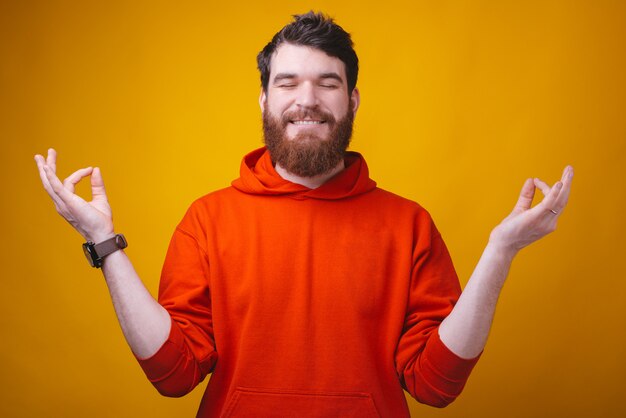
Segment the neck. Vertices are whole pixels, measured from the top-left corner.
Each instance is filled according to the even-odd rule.
[[[342,159],[334,168],[325,173],[310,177],[300,177],[289,172],[277,163],[275,167],[276,172],[284,179],[297,184],[303,185],[311,189],[316,189],[325,183],[345,168],[344,160]]]

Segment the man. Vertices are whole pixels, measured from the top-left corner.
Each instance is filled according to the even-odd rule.
[[[102,267],[124,335],[151,382],[166,396],[182,396],[212,372],[198,415],[202,417],[327,417],[409,417],[402,388],[421,402],[441,407],[456,399],[485,345],[499,293],[513,258],[520,249],[554,230],[556,221],[567,201],[574,170],[567,166],[560,181],[551,187],[537,179],[526,180],[514,211],[492,231],[488,245],[462,294],[447,250],[428,213],[417,204],[377,188],[361,155],[346,151],[361,98],[356,85],[359,64],[349,34],[322,14],[306,13],[282,29],[257,57],[263,87],[260,96],[266,147],[244,156],[240,177],[230,186],[194,201],[175,231],[164,264],[157,303],[145,288],[122,250],[126,241],[115,233],[99,168],[81,168],[62,182],[55,176],[56,153],[35,157],[44,186],[60,212],[89,242],[84,246],[92,263]],[[93,201],[86,202],[73,193],[76,183],[91,175]],[[535,187],[545,194],[543,201],[531,208]]]

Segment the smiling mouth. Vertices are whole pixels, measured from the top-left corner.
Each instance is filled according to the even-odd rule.
[[[325,121],[309,120],[291,120],[290,123],[296,125],[302,126],[311,125],[320,125],[326,123]]]

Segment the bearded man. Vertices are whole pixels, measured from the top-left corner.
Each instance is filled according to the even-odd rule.
[[[409,417],[403,389],[421,402],[442,408],[459,395],[487,340],[497,300],[513,258],[520,249],[552,231],[566,203],[574,170],[567,166],[562,179],[552,187],[536,179],[526,180],[514,211],[492,231],[488,244],[463,293],[444,243],[429,214],[418,204],[376,187],[360,154],[346,151],[361,98],[356,85],[359,64],[349,34],[323,14],[305,13],[279,31],[257,57],[262,86],[260,98],[266,147],[254,151],[243,158],[240,177],[230,187],[208,194],[193,203],[173,234],[162,272],[158,303],[146,290],[123,250],[127,241],[115,231],[99,168],[80,169],[61,183],[55,174],[56,152],[50,149],[47,159],[36,155],[42,181],[61,214],[89,241],[83,246],[92,265],[102,268],[124,335],[149,380],[166,396],[182,396],[212,373],[197,415],[201,417]],[[90,174],[94,199],[89,204],[74,194],[74,185]],[[540,203],[531,208],[535,187],[546,195]]]

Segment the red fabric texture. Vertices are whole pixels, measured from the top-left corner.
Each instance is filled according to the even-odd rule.
[[[429,214],[416,203],[380,189],[369,177],[366,163],[359,154],[351,152],[346,158],[346,169],[314,191],[282,179],[273,168],[268,152],[262,148],[244,156],[240,177],[229,187],[195,200],[174,232],[162,271],[158,300],[172,315],[171,336],[153,357],[138,360],[151,382],[165,395],[180,396],[192,390],[208,373],[212,374],[197,415],[201,417],[328,417],[409,417],[403,388],[419,401],[442,408],[459,395],[476,361],[459,358],[440,341],[437,330],[458,299],[461,289],[448,252]]]

